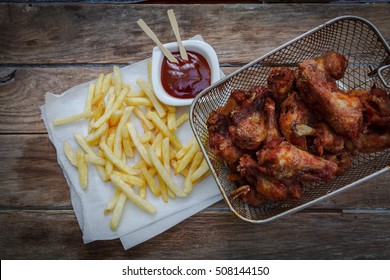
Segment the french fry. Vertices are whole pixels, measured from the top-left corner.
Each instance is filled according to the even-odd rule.
[[[169,202],[168,201],[168,196],[167,187],[165,183],[159,174],[158,179],[158,180],[160,188],[162,198],[165,203]]]
[[[124,193],[120,193],[120,194],[114,208],[113,213],[110,220],[110,228],[113,232],[114,231],[116,230],[119,223],[120,218],[121,218],[125,203],[127,198],[125,194]]]
[[[174,192],[176,196],[180,197],[184,197],[188,195],[187,194],[177,186],[176,182],[173,180],[168,172],[164,167],[160,161],[150,145],[148,145],[147,148],[148,154],[153,164],[156,168],[158,173],[164,181],[169,189],[170,189]]]
[[[115,66],[113,67],[114,77],[115,94],[119,96],[119,95],[121,91],[122,79],[121,75],[121,71],[119,67]]]
[[[147,166],[141,166],[140,170],[147,184],[151,190],[155,197],[159,196],[161,193],[161,192],[158,186],[153,177],[149,172],[146,167]]]
[[[160,131],[164,136],[169,138],[171,143],[172,143],[175,148],[180,149],[182,148],[182,145],[179,139],[178,139],[176,135],[169,131],[169,130],[165,123],[159,117],[155,112],[149,112],[147,115],[154,124]]]
[[[113,153],[110,149],[107,144],[103,143],[100,143],[99,146],[102,150],[106,158],[112,162],[114,166],[115,166],[120,170],[130,175],[137,175],[137,172],[125,163]]]
[[[130,136],[136,148],[145,162],[150,166],[151,164],[151,162],[148,154],[146,149],[139,139],[138,133],[134,126],[130,121],[127,125]]]
[[[74,137],[76,141],[79,145],[84,151],[85,153],[93,155],[96,155],[95,151],[90,147],[83,136],[79,133],[74,133]]]
[[[88,92],[84,108],[84,111],[92,111],[92,101],[95,89],[95,85],[94,83],[90,83],[88,87]]]
[[[116,174],[117,175],[125,182],[130,185],[137,186],[141,186],[145,185],[145,181],[138,176],[131,175],[123,173],[117,171],[113,171],[112,174]]]
[[[200,178],[208,171],[209,171],[209,168],[205,159],[203,159],[201,164],[200,165],[194,173],[190,175],[191,182],[195,182],[196,181]]]
[[[138,97],[144,97],[147,95],[140,89],[136,89],[138,90],[132,90],[128,93],[127,98]]]
[[[109,73],[105,75],[103,80],[101,88],[101,92],[104,94],[106,94],[109,89],[109,88],[111,85],[112,77],[112,73]]]
[[[77,149],[76,151],[77,163],[78,173],[80,185],[84,190],[87,188],[88,184],[88,168],[87,163],[85,159],[85,155],[84,153],[81,149]]]
[[[154,141],[153,140],[153,135],[151,131],[149,131],[140,136],[139,137],[140,142],[144,144],[150,142]]]
[[[86,161],[95,165],[99,165],[104,166],[106,162],[106,160],[105,159],[98,156],[93,155],[89,154],[87,154],[86,153],[85,158]]]
[[[154,125],[154,124],[149,121],[146,116],[144,112],[140,109],[136,107],[134,110],[134,114],[138,117],[147,128],[149,130],[153,130],[155,126]]]
[[[92,116],[92,112],[90,111],[84,111],[84,112],[66,117],[62,118],[58,118],[53,120],[53,125],[57,126],[62,125],[68,124],[76,121],[88,118]]]
[[[118,157],[119,157],[122,151],[122,130],[125,125],[129,119],[130,116],[133,109],[133,107],[126,107],[124,110],[120,120],[117,127],[116,134],[115,132],[114,146],[113,150],[115,155]]]
[[[196,144],[196,139],[197,138],[193,137],[176,153],[176,156],[175,156],[177,160],[181,159],[188,151],[195,142]]]
[[[131,106],[140,106],[153,107],[153,103],[147,98],[143,97],[129,97],[125,99],[125,101],[126,105]]]
[[[123,103],[126,96],[129,91],[129,88],[125,87],[127,88],[122,89],[122,90],[112,106],[106,110],[104,114],[93,124],[92,125],[93,128],[97,128],[100,126],[109,119],[113,112],[119,108]]]
[[[164,138],[162,141],[162,161],[165,168],[169,173],[170,170],[170,151],[169,138]]]
[[[186,192],[188,194],[192,192],[193,187],[193,183],[191,180],[191,175],[194,173],[201,163],[203,156],[202,152],[198,151],[200,152],[197,152],[194,158],[191,163],[188,174],[185,178],[184,187],[184,192]]]
[[[163,136],[161,132],[155,137],[155,138],[153,142],[152,147],[154,148],[155,152],[159,159],[160,157],[161,159],[161,148]]]
[[[109,121],[109,125],[112,127],[117,126],[122,116],[123,112],[123,111],[118,109],[118,110],[113,111],[113,112],[110,117],[108,121]]]
[[[165,116],[166,114],[166,112],[161,104],[156,97],[152,88],[148,83],[141,79],[139,79],[138,78],[137,83],[140,87],[145,93],[153,104],[155,109],[160,117],[161,118]]]
[[[120,193],[121,195],[121,190],[119,188],[115,188],[115,191],[111,199],[104,210],[104,214],[106,215],[111,212],[112,212],[115,207],[116,204],[118,200]]]
[[[146,197],[146,185],[143,185],[139,187],[139,194],[141,198],[145,199]]]
[[[189,117],[188,113],[184,113],[176,120],[176,124],[178,128],[180,126],[184,123],[189,119]]]
[[[185,169],[190,162],[192,160],[199,149],[199,147],[197,143],[194,143],[190,148],[186,154],[179,160],[178,159],[176,170],[175,168],[175,172],[176,174],[181,172],[181,171]]]
[[[168,112],[167,117],[167,124],[168,128],[171,132],[175,132],[177,129],[176,117],[176,113],[174,112]]]
[[[63,146],[64,152],[65,154],[70,163],[74,166],[77,167],[77,159],[76,154],[72,147],[71,146],[68,141],[65,141],[64,144],[64,148]]]
[[[154,214],[156,213],[157,209],[150,203],[135,193],[135,191],[127,184],[122,180],[121,180],[119,176],[115,174],[111,174],[111,182],[118,188],[126,195],[128,199],[141,209],[147,213]]]
[[[88,134],[85,138],[85,140],[88,144],[93,145],[97,145],[96,142],[97,141],[105,134],[108,129],[108,124],[106,123],[105,123],[99,127],[99,128],[92,132]]]

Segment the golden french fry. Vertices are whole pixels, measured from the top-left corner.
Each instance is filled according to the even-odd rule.
[[[143,176],[147,184],[151,190],[152,192],[156,197],[160,195],[161,193],[161,192],[153,177],[149,172],[146,167],[147,166],[141,166],[140,170],[141,170]]]
[[[178,159],[176,170],[175,168],[175,173],[179,173],[183,170],[184,170],[194,157],[197,152],[198,152],[199,148],[199,147],[197,143],[194,143],[190,148],[186,154],[179,160]]]
[[[101,92],[104,94],[106,94],[109,89],[109,88],[111,85],[112,77],[112,73],[109,73],[105,75],[103,80],[101,88]]]
[[[136,148],[145,162],[150,166],[151,164],[151,162],[148,154],[146,149],[139,139],[138,133],[133,123],[129,122],[127,125],[130,136]]]
[[[92,125],[93,128],[97,128],[100,126],[109,119],[113,112],[119,108],[123,103],[126,96],[129,91],[129,88],[125,87],[127,88],[122,89],[122,90],[112,106],[106,110],[104,114],[94,123]]]
[[[169,131],[169,130],[165,123],[159,117],[155,112],[149,112],[147,115],[150,119],[160,131],[164,136],[169,138],[171,143],[176,147],[174,148],[181,149],[182,147],[182,145],[180,141],[177,137],[176,135]]]
[[[162,161],[165,168],[169,173],[170,167],[170,151],[169,138],[164,138],[162,141]]]
[[[130,185],[139,186],[145,185],[145,181],[139,177],[137,176],[127,174],[116,171],[113,171],[112,174],[116,174],[117,175],[125,182]]]
[[[127,97],[125,100],[126,105],[131,106],[140,106],[153,107],[153,103],[147,98],[143,97]]]
[[[84,108],[84,111],[92,111],[92,101],[95,89],[95,85],[96,84],[92,83],[90,84],[89,84],[87,97],[86,100]]]
[[[66,117],[62,118],[58,118],[53,120],[53,125],[55,125],[55,126],[68,124],[82,119],[88,118],[92,116],[92,112],[90,111],[84,111],[84,112]]]
[[[124,152],[126,156],[126,157],[131,158],[135,157],[134,156],[134,152],[129,138],[123,138],[122,143]]]
[[[136,107],[134,110],[134,114],[138,117],[147,128],[149,130],[153,130],[155,126],[154,125],[154,124],[149,121],[146,116],[144,112],[140,109]]]
[[[147,132],[140,136],[139,137],[140,142],[144,144],[150,142],[154,141],[153,140],[153,135],[151,131],[147,131]]]
[[[184,187],[184,191],[189,194],[190,193],[192,192],[193,186],[192,182],[191,181],[191,175],[194,173],[201,163],[203,156],[202,152],[197,152],[194,158],[191,163],[188,174],[185,178]]]
[[[130,116],[133,109],[133,107],[126,107],[124,110],[120,120],[118,124],[117,129],[115,134],[114,145],[113,149],[114,153],[117,157],[119,157],[122,151],[122,130],[125,125],[129,119]]]
[[[79,145],[84,151],[85,153],[93,155],[96,155],[95,151],[90,147],[83,136],[79,133],[74,133],[74,137],[76,141]]]
[[[176,158],[178,160],[182,158],[188,151],[191,147],[193,145],[196,143],[196,139],[197,138],[193,137],[176,153],[175,159]]]
[[[132,90],[128,93],[127,98],[138,97],[144,97],[147,95],[140,89],[136,90]]]
[[[191,182],[194,182],[198,180],[203,175],[208,171],[209,171],[209,168],[205,159],[203,159],[201,164],[200,165],[194,173],[190,175]]]
[[[160,159],[161,157],[161,147],[163,136],[161,132],[155,137],[155,138],[153,142],[152,146],[154,149],[156,154]]]
[[[160,161],[150,145],[148,145],[147,148],[148,154],[153,164],[156,168],[158,173],[164,181],[169,189],[170,189],[174,192],[176,196],[183,197],[187,196],[187,194],[177,186],[176,182],[174,181],[168,172],[164,167]]]
[[[76,154],[72,147],[71,146],[68,141],[65,141],[64,144],[64,148],[63,146],[64,152],[65,154],[70,163],[74,166],[77,167],[77,159]]]
[[[176,123],[177,127],[181,126],[184,123],[189,119],[189,114],[187,113],[183,113],[176,121]]]
[[[119,196],[121,193],[120,189],[118,188],[116,188],[114,193],[111,199],[104,210],[104,213],[105,215],[113,211],[118,200]]]
[[[140,87],[145,93],[153,104],[155,109],[160,117],[161,118],[165,116],[166,114],[166,113],[163,107],[156,97],[154,92],[151,86],[143,80],[138,78],[137,83]]]
[[[210,169],[206,171],[202,176],[198,178],[194,181],[193,180],[192,184],[195,185],[204,179],[208,177],[211,173]]]
[[[162,198],[165,203],[169,202],[168,201],[168,196],[167,187],[165,183],[161,177],[162,176],[158,176],[158,180],[160,188]]]
[[[146,212],[151,214],[155,214],[157,210],[153,205],[141,197],[137,194],[135,192],[131,187],[122,180],[121,180],[119,176],[115,174],[111,174],[111,182],[125,194],[129,200],[141,209]]]
[[[114,77],[114,81],[115,91],[116,95],[119,95],[121,91],[122,79],[121,75],[121,71],[119,67],[115,66],[113,67]]]
[[[176,117],[176,113],[174,112],[168,112],[167,119],[167,124],[168,128],[171,132],[175,132],[177,129]]]
[[[101,136],[105,134],[108,129],[108,125],[107,123],[103,123],[99,128],[94,131],[90,133],[85,137],[85,141],[89,144],[92,145],[101,138]]]
[[[115,166],[120,170],[130,175],[137,175],[137,172],[129,166],[114,154],[108,146],[108,145],[104,143],[100,143],[99,147],[101,148],[106,158],[111,161],[114,166]]]
[[[124,111],[117,109],[119,110],[115,110],[111,115],[108,121],[109,121],[109,125],[112,127],[117,126],[122,116],[123,112]]]
[[[104,166],[106,162],[106,160],[105,159],[98,156],[93,155],[89,154],[86,154],[85,156],[85,160],[90,163],[97,165],[99,165]]]
[[[112,216],[110,220],[110,228],[113,232],[114,231],[116,230],[119,223],[120,218],[121,218],[125,203],[127,198],[125,194],[121,193],[119,196],[114,208]]]
[[[77,163],[78,173],[80,185],[83,188],[81,189],[86,189],[88,185],[88,167],[87,163],[85,159],[85,155],[84,153],[81,149],[77,149],[76,151]]]

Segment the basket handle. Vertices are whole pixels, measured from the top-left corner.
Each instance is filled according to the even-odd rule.
[[[390,64],[386,65],[385,65],[379,68],[377,72],[379,78],[383,84],[386,88],[390,88],[390,84],[388,84],[384,76],[384,74],[383,74],[385,69],[390,68]],[[390,70],[389,71],[390,73]]]

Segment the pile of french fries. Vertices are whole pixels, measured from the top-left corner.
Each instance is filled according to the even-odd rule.
[[[110,221],[110,227],[113,231],[117,229],[126,201],[130,201],[147,213],[154,214],[158,210],[147,199],[147,187],[155,197],[161,197],[164,202],[177,197],[186,197],[191,193],[194,185],[208,176],[210,172],[206,162],[194,137],[185,144],[181,143],[175,133],[178,128],[189,119],[188,113],[184,113],[177,118],[175,107],[165,105],[159,102],[155,95],[150,82],[150,60],[148,66],[149,77],[147,81],[142,79],[136,80],[140,90],[132,90],[129,84],[123,82],[120,68],[113,66],[113,73],[100,74],[95,82],[89,85],[84,111],[78,114],[52,121],[54,125],[63,125],[83,119],[88,119],[88,132],[85,136],[75,130],[74,137],[79,146],[73,148],[67,140],[64,144],[64,152],[70,162],[78,171],[80,186],[85,190],[88,186],[89,167],[94,165],[103,182],[111,182],[115,189],[111,200],[107,202],[104,214],[112,213]],[[131,119],[136,117],[142,125],[144,131],[138,131]],[[184,186],[178,186],[173,176],[184,176]],[[137,153],[140,159],[131,167],[127,162],[133,162]]]

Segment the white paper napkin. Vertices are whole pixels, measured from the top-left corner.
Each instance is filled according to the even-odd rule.
[[[128,201],[123,212],[121,220],[116,231],[111,231],[109,227],[110,214],[104,215],[104,209],[114,193],[114,188],[112,184],[102,182],[94,166],[89,164],[89,185],[86,190],[82,190],[79,183],[77,169],[69,163],[63,151],[63,146],[65,139],[76,149],[77,144],[72,135],[77,132],[87,135],[87,120],[61,126],[53,126],[52,120],[82,112],[84,107],[90,81],[72,88],[60,95],[55,95],[51,93],[46,93],[45,100],[45,105],[41,107],[42,118],[48,131],[49,137],[56,149],[58,162],[62,169],[70,190],[72,204],[83,235],[84,243],[101,240],[120,238],[125,249],[128,249],[157,235],[205,208],[222,199],[214,179],[210,176],[196,185],[192,193],[186,198],[169,199],[169,203],[164,203],[160,197],[156,198],[149,190],[146,197],[157,209],[157,213],[153,215],[147,214]],[[122,78],[124,82],[130,83],[132,88],[138,88],[135,81],[140,78],[147,79],[147,60],[145,60],[122,68]],[[184,144],[194,136],[188,122],[178,129],[177,136]],[[140,134],[144,133],[142,127],[136,118],[131,118]],[[189,107],[177,107],[177,115],[189,110]],[[179,186],[183,186],[184,178],[180,176],[174,178]],[[136,157],[128,161],[130,166],[136,163],[140,157]],[[193,38],[203,40],[200,36]]]

